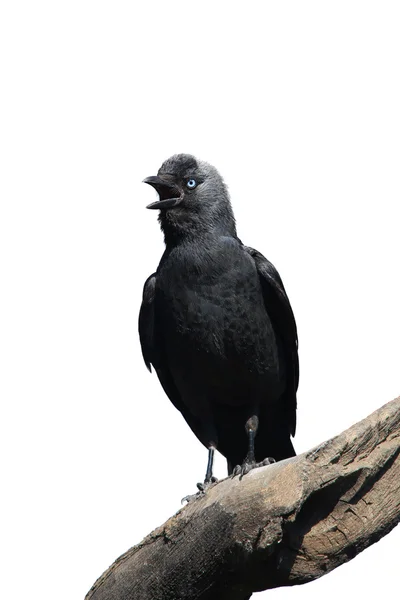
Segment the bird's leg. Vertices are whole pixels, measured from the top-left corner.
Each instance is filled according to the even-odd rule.
[[[204,494],[210,485],[219,481],[212,475],[215,447],[216,446],[210,445],[208,453],[208,459],[205,479],[203,483],[197,483],[197,487],[199,491],[197,494],[187,496],[182,499],[182,503],[186,501],[187,502],[191,501],[199,497]]]
[[[238,465],[233,469],[232,476],[240,475],[240,479],[251,470],[254,468],[261,466],[265,466],[276,461],[272,458],[266,458],[260,463],[256,463],[254,444],[258,428],[259,420],[257,415],[252,415],[247,421],[245,426],[248,439],[248,451],[242,465]]]
[[[212,483],[214,483],[218,480],[212,475],[215,447],[210,445],[209,449],[207,467],[204,483],[198,483],[197,485],[198,489],[202,492]]]
[[[250,465],[254,464],[256,462],[256,458],[254,452],[254,440],[256,436],[257,430],[258,429],[253,429],[249,428],[247,431],[247,436],[249,443],[249,448],[247,452],[246,459],[245,457],[244,462],[249,464]]]

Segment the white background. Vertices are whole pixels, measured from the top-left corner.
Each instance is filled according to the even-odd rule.
[[[328,2],[131,2],[107,1],[29,2],[5,0],[0,13],[1,99],[1,249],[1,491],[2,596],[8,600],[28,597],[64,600],[82,597],[113,560],[179,509],[181,497],[195,490],[195,483],[204,476],[207,454],[143,364],[137,334],[137,319],[144,279],[155,270],[164,247],[154,212],[143,208],[157,196],[141,179],[156,173],[162,161],[175,152],[189,152],[215,165],[228,183],[242,241],[263,252],[279,269],[296,315],[299,330],[301,370],[296,448],[299,453],[342,431],[400,393],[400,295],[399,278],[400,10],[397,2],[342,1]],[[307,586],[265,592],[260,598],[383,597],[397,587],[400,532],[396,531],[340,569]],[[217,461],[217,476],[225,476],[225,462]]]

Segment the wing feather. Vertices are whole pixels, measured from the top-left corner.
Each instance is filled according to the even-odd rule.
[[[139,314],[139,334],[144,361],[150,373],[152,365],[155,369],[158,377],[165,392],[175,407],[181,412],[191,428],[197,434],[198,425],[195,418],[189,413],[182,400],[173,380],[163,348],[162,341],[158,335],[156,323],[155,297],[156,293],[156,274],[152,274],[145,282],[143,292],[143,298]]]
[[[299,378],[298,341],[296,322],[288,297],[278,272],[271,262],[266,259],[261,253],[252,248],[244,246],[245,251],[249,253],[255,261],[261,284],[265,306],[270,317],[276,335],[280,341],[285,363],[286,389],[283,399],[285,403],[284,409],[290,428],[290,432],[294,437],[296,426],[296,409],[297,405],[296,396]]]

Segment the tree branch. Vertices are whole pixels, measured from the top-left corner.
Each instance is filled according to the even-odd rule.
[[[300,584],[316,579],[351,559],[390,531],[400,519],[400,396],[336,437],[300,456],[252,471],[243,478],[226,479],[212,486],[203,497],[190,503],[136,546],[120,557],[98,580],[87,595],[85,600],[218,600],[246,600],[255,591]]]

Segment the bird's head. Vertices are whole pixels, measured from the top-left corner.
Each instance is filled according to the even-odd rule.
[[[227,189],[222,177],[214,167],[187,154],[178,154],[169,158],[163,163],[156,176],[147,177],[144,182],[155,188],[159,195],[159,200],[148,205],[148,209],[158,209],[160,213],[159,219],[167,241],[178,236],[207,232],[219,231],[231,235],[236,235],[235,223]]]

